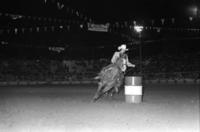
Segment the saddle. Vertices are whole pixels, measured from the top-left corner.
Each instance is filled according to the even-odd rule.
[[[100,79],[105,81],[108,82],[116,80],[121,81],[122,78],[123,80],[124,74],[122,70],[123,62],[123,58],[119,58],[116,63],[112,64],[110,64],[107,66],[102,68],[102,69],[98,76],[100,77]]]

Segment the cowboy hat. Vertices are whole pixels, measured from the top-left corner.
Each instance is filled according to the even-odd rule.
[[[118,50],[123,50],[128,51],[126,44],[122,44],[122,45],[118,47]]]

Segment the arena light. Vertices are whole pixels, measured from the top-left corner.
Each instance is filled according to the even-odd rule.
[[[186,14],[192,17],[198,17],[199,9],[199,7],[195,4],[191,4],[193,5],[188,6],[186,10]]]
[[[134,25],[134,29],[137,33],[141,33],[142,32],[144,27],[142,26],[136,25],[135,27]]]
[[[6,41],[1,41],[1,44],[4,45],[8,45],[8,42]]]
[[[58,27],[61,29],[63,29],[63,26],[61,25]]]
[[[60,53],[61,52],[65,50],[65,48],[63,47],[50,47],[48,48],[50,52],[51,51],[52,51]]]
[[[192,15],[196,16],[198,11],[198,8],[195,4],[193,7],[192,5],[189,9],[189,10],[191,14]]]

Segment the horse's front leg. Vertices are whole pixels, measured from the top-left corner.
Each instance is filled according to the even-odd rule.
[[[118,93],[119,91],[118,87],[114,87],[115,91],[115,93]]]
[[[111,90],[110,95],[111,96],[112,96],[116,93],[119,93],[119,91],[118,87],[115,87]]]

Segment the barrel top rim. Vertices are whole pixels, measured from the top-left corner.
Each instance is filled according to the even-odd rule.
[[[142,76],[124,76],[127,77],[141,77],[142,79]]]

